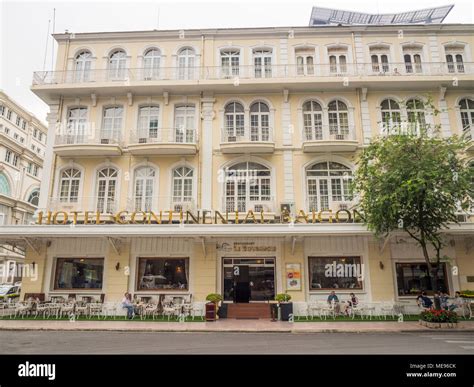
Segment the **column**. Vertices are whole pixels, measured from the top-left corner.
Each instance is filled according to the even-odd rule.
[[[213,109],[215,99],[210,97],[205,97],[201,99],[202,107],[201,115],[202,121],[202,131],[200,151],[202,156],[201,177],[201,209],[212,210],[212,177],[213,167],[212,163],[213,141],[213,120],[215,116],[215,113]]]
[[[42,176],[40,190],[40,195],[38,209],[41,210],[46,210],[48,206],[48,200],[49,196],[53,196],[51,190],[52,190],[54,173],[53,168],[54,153],[53,149],[55,138],[57,131],[57,123],[60,122],[59,111],[59,104],[52,104],[50,107],[50,112],[47,116],[48,126],[47,139],[44,159],[43,164]]]

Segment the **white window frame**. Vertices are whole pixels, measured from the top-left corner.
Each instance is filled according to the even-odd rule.
[[[272,78],[273,74],[273,50],[270,48],[258,48],[253,50],[252,55],[253,55],[254,77],[257,78]]]
[[[181,104],[179,105],[175,105],[174,114],[174,129],[173,138],[170,142],[179,143],[194,143],[196,136],[196,121],[195,123],[196,115],[196,104]]]
[[[174,211],[185,211],[193,201],[194,197],[194,170],[192,167],[183,165],[177,167],[172,170],[172,190],[171,195],[172,203],[172,207]]]
[[[74,82],[87,82],[91,81],[92,57],[92,53],[87,50],[83,50],[77,54],[74,60]]]
[[[157,176],[157,172],[154,167],[147,165],[143,165],[136,168],[134,172],[133,197],[133,211],[143,211],[148,212],[153,210],[153,206],[156,204],[155,191],[155,187]]]
[[[80,169],[72,167],[68,167],[61,170],[58,191],[59,195],[59,201],[63,203],[77,203],[79,200],[82,175],[82,171]],[[66,195],[63,195],[63,188],[66,184]]]
[[[305,175],[307,206],[308,211],[313,211],[317,212],[325,210],[331,210],[336,211],[340,209],[347,209],[347,203],[351,202],[353,199],[350,193],[350,183],[353,178],[353,172],[351,168],[337,161],[329,161],[325,160],[311,163],[305,170]],[[331,163],[337,164],[342,167],[339,169],[331,169]],[[326,163],[327,168],[314,168],[316,165]],[[340,189],[339,193],[333,192],[336,184]],[[315,187],[315,193],[310,192],[311,187]],[[308,175],[308,172],[312,172],[316,175]],[[325,201],[322,196],[326,197]],[[336,196],[341,198],[336,198]]]
[[[118,169],[112,166],[100,168],[97,172],[96,202],[96,210],[101,213],[113,213],[117,210],[119,177],[119,173]]]

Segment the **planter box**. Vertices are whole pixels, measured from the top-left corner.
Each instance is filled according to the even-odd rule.
[[[290,315],[293,314],[293,304],[292,302],[288,302],[286,303],[280,303],[280,311],[281,321],[289,321]]]
[[[420,325],[433,329],[451,329],[456,328],[458,327],[458,323],[443,323],[429,322],[421,320],[419,320]]]

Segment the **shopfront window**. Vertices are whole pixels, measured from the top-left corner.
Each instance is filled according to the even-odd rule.
[[[364,269],[360,257],[309,257],[309,280],[310,290],[335,289],[363,289],[362,282],[364,274]]]
[[[425,263],[396,263],[397,282],[398,296],[411,296],[418,295],[421,291],[425,291],[428,294],[433,294],[434,292],[430,278],[428,268]],[[446,273],[446,267],[443,262],[440,266],[438,274],[438,290],[443,291],[448,291],[448,287]]]
[[[138,273],[137,290],[188,290],[189,286],[189,259],[185,258],[140,258],[138,265]]]
[[[103,283],[104,258],[57,258],[54,286],[54,289],[102,289]]]

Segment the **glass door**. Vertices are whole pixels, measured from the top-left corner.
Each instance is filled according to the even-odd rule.
[[[274,299],[275,295],[275,258],[223,258],[223,289],[224,301],[237,303],[256,302],[263,302]]]

